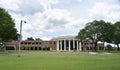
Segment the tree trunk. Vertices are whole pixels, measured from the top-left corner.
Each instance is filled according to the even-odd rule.
[[[85,51],[86,46],[85,48],[85,41],[83,44],[83,50],[85,53],[86,49]]]
[[[97,42],[96,40],[94,44],[95,44],[94,48],[95,46],[95,51],[98,52],[98,49]]]
[[[103,40],[103,44],[104,50],[105,52],[105,42]]]
[[[117,44],[117,49],[119,52],[119,44]]]
[[[6,52],[6,46],[5,42],[3,42],[3,46],[4,50],[3,48],[4,52]]]

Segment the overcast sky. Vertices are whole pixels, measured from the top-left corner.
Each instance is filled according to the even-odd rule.
[[[23,24],[22,35],[23,35],[23,39],[25,39],[28,37],[39,38],[47,40],[51,39],[52,37],[63,36],[72,35],[77,35],[80,29],[84,28],[85,24],[88,22],[92,21],[96,19],[97,20],[104,20],[108,22],[112,22],[113,23],[117,21],[120,21],[120,0],[0,0],[0,7],[1,7],[7,10],[12,17],[14,19],[15,19],[16,28],[17,28],[19,34],[20,21],[23,20],[27,21],[27,23],[25,24]]]

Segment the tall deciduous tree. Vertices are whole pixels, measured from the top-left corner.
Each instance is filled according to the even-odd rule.
[[[113,24],[115,31],[114,32],[113,41],[117,46],[119,51],[120,38],[120,21],[118,22],[117,22],[114,24]]]
[[[86,29],[81,29],[77,36],[77,37],[82,43],[86,41],[85,40],[87,36],[86,32],[87,34]]]
[[[0,41],[3,42],[4,42],[12,40],[16,40],[17,38],[17,30],[15,28],[15,24],[13,20],[7,11],[1,8],[0,9]]]
[[[105,21],[101,20],[99,21],[95,20],[95,21],[87,23],[86,27],[83,29],[79,31],[81,32],[79,32],[77,37],[83,41],[84,40],[88,38],[92,40],[94,44],[95,50],[98,51],[98,46],[97,45],[98,41],[107,41],[111,42],[112,40],[112,39],[108,37],[112,36],[112,35],[110,32],[111,35],[108,35],[109,33],[112,29],[111,27],[110,29],[111,23],[106,23]]]

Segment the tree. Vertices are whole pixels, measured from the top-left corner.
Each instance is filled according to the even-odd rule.
[[[108,28],[111,26],[111,23],[106,23],[105,21],[101,20],[99,21],[95,20],[92,22],[87,23],[84,29],[80,30],[80,32],[79,32],[77,37],[83,41],[84,41],[89,38],[89,39],[93,41],[95,50],[98,51],[98,46],[97,45],[98,41],[111,41],[113,40],[109,38],[110,36],[108,34],[112,28]],[[111,33],[110,32],[110,34],[111,34]]]
[[[14,21],[11,17],[7,11],[1,8],[0,9],[0,42],[5,43],[3,42],[14,40],[18,39],[17,38],[17,30],[15,29],[15,25]]]
[[[103,36],[102,34],[102,40],[100,41],[111,43],[113,42],[113,38],[115,29],[114,28],[112,24],[108,22],[104,25],[104,27],[102,31]]]
[[[112,51],[113,49],[111,45],[107,45],[106,47],[107,47],[108,52]]]
[[[4,47],[3,43],[0,43],[0,51],[3,51]]]
[[[77,37],[82,44],[83,42],[83,46],[85,41],[86,42],[87,35],[88,35],[85,28],[83,30],[82,28],[76,37],[76,39]],[[85,50],[84,46],[83,49],[84,50]]]
[[[31,37],[28,37],[27,40],[35,40]]]
[[[41,40],[43,39],[37,38],[34,40]]]
[[[85,29],[81,29],[79,33],[78,34],[77,38],[82,42],[84,42],[86,37],[86,30]]]
[[[113,42],[117,45],[119,51],[120,38],[120,21],[118,22],[117,22],[114,24],[113,24],[115,31],[114,32],[114,36],[111,38],[113,38]]]

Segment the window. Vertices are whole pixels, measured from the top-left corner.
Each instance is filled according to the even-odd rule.
[[[23,44],[23,42],[20,43]]]
[[[56,44],[56,42],[53,43]]]
[[[38,44],[38,42],[35,43]]]
[[[34,44],[35,44],[35,42],[31,43]]]
[[[27,44],[27,42],[24,42],[24,44]]]
[[[41,42],[38,43],[41,44]]]
[[[28,44],[31,44],[31,42],[28,42]]]

